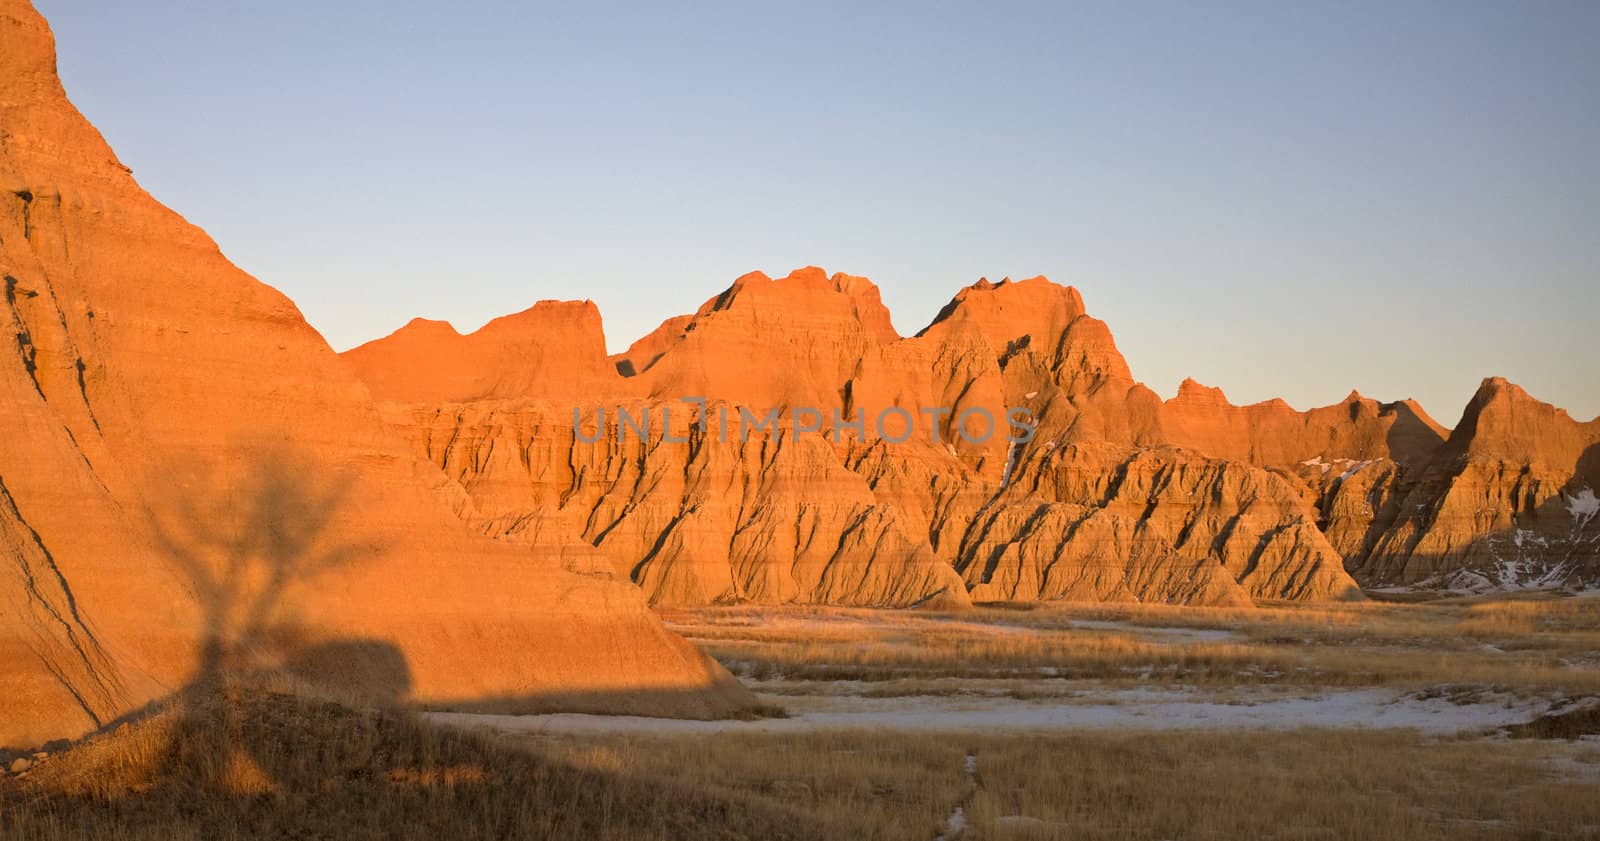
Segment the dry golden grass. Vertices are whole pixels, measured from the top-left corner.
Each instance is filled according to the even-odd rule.
[[[1176,839],[1218,841],[1247,838],[1441,840],[1456,839],[1600,838],[1600,750],[1557,743],[1433,740],[1407,732],[1307,731],[1284,733],[1133,733],[969,740],[977,759],[978,790],[968,811],[973,827],[970,839]]]
[[[735,800],[752,798],[802,810],[821,825],[829,838],[869,841],[927,841],[938,835],[953,807],[971,792],[962,770],[966,749],[958,740],[893,733],[841,730],[779,735],[728,733],[692,737],[554,736],[520,734],[503,738],[549,760],[580,767],[598,767],[640,778],[663,778],[691,782],[696,790]]]
[[[1573,743],[1432,739],[1407,732],[1305,730],[1279,733],[1146,732],[1019,735],[907,734],[849,732],[790,735],[721,734],[707,737],[508,736],[514,743],[557,762],[578,765],[597,761],[609,771],[646,777],[670,775],[705,791],[758,797],[809,812],[836,838],[929,839],[936,837],[954,804],[961,804],[970,823],[962,839],[1179,839],[1215,841],[1250,838],[1377,839],[1424,841],[1451,839],[1600,838],[1600,747]],[[963,765],[971,755],[977,772],[969,778]]]
[[[818,839],[830,837],[822,823],[799,808],[663,777],[645,778],[593,764],[567,763],[491,744],[473,735],[431,728],[400,714],[358,712],[339,704],[235,686],[225,696],[195,699],[45,760],[24,778],[0,780],[0,839],[27,841],[82,839],[405,839],[512,838],[585,840],[739,838]]]
[[[665,615],[675,628],[740,675],[755,679],[903,681],[907,679],[1037,677],[1072,679],[1159,681],[1218,686],[1269,684],[1316,687],[1387,686],[1418,689],[1446,681],[1583,695],[1600,693],[1600,602],[1544,599],[1396,604],[1373,602],[1324,606],[1271,606],[1255,609],[1184,608],[1160,605],[1095,605],[989,606],[959,613],[866,611],[817,608],[745,608],[671,612]]]
[[[1399,839],[1600,838],[1600,745],[1568,742],[1430,738],[1394,731],[1060,733],[1017,735],[845,731],[777,734],[727,732],[700,736],[513,735],[495,739],[428,727],[401,715],[357,712],[338,705],[284,694],[233,691],[227,699],[165,712],[51,758],[20,782],[0,783],[0,839],[375,839],[379,838],[678,839],[848,839],[923,841],[939,835],[957,804],[970,821],[962,839],[1234,839],[1238,838]]]

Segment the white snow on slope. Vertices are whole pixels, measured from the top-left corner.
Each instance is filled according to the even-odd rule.
[[[1587,487],[1574,496],[1564,496],[1569,513],[1572,517],[1577,528],[1582,528],[1600,512],[1600,497],[1597,497],[1594,490]]]

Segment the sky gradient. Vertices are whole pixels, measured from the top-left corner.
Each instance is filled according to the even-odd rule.
[[[1136,376],[1167,397],[1189,375],[1243,403],[1281,396],[1300,409],[1337,402],[1353,388],[1384,401],[1411,396],[1451,426],[1483,376],[1504,375],[1584,421],[1600,413],[1600,48],[1600,5],[1594,2],[1239,4],[697,4],[691,9],[595,4],[552,6],[497,0],[445,4],[407,0],[268,3],[35,0],[57,32],[60,70],[69,94],[150,192],[208,231],[239,266],[287,293],[338,350],[389,333],[416,315],[449,320],[464,332],[544,298],[591,298],[601,307],[611,348],[619,350],[669,316],[691,310],[752,268],[777,276],[809,263],[874,279],[902,334],[916,333],[958,289],[977,279],[1042,275],[1080,288],[1091,313],[1107,321]]]

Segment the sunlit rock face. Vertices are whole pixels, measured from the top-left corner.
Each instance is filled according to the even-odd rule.
[[[0,746],[16,747],[83,733],[220,667],[275,668],[321,652],[340,661],[321,670],[357,678],[374,670],[403,674],[402,696],[423,702],[720,715],[750,700],[722,670],[658,624],[637,591],[588,544],[516,546],[471,535],[451,508],[463,504],[462,491],[385,427],[368,393],[286,298],[231,265],[206,235],[144,192],[91,125],[69,103],[56,75],[53,38],[43,19],[23,0],[0,0],[0,320],[14,336],[0,353],[0,684]]]
[[[1134,380],[1106,325],[1088,315],[1078,291],[1043,279],[978,283],[960,292],[929,326],[911,338],[897,335],[870,281],[806,267],[779,279],[747,274],[688,316],[670,319],[578,391],[593,396],[575,402],[539,391],[462,402],[460,382],[443,383],[427,400],[392,392],[383,412],[392,426],[466,492],[460,511],[477,531],[512,542],[581,541],[596,547],[655,602],[675,605],[740,601],[894,606],[1072,598],[1242,604],[1257,599],[1341,599],[1357,593],[1337,553],[1317,527],[1314,499],[1300,483],[1247,462],[1177,445],[1164,431],[1164,403]],[[743,439],[717,422],[743,409],[757,415],[778,408],[782,434]],[[361,375],[383,383],[366,369],[394,344],[415,342],[411,329],[347,353]],[[658,420],[644,439],[618,424],[617,408]],[[555,347],[562,337],[531,325],[519,342]],[[433,351],[444,368],[455,353],[451,330]],[[496,374],[504,381],[541,378],[534,358],[527,371]],[[706,429],[697,424],[701,410],[684,397],[708,399]],[[794,410],[813,410],[821,430],[794,432],[813,419]],[[861,428],[835,428],[834,419],[861,419]],[[905,412],[877,429],[886,410]],[[461,383],[489,375],[463,369]],[[1007,421],[1026,417],[1032,433]]]
[[[1551,409],[1498,409],[1481,393],[1454,434],[1409,400],[1384,403],[1355,393],[1334,405],[1298,412],[1279,399],[1241,407],[1190,379],[1167,401],[1134,379],[1106,324],[1089,315],[1078,291],[1043,279],[977,283],[963,290],[916,336],[899,337],[870,280],[808,267],[778,279],[750,273],[688,315],[676,316],[602,364],[600,325],[589,304],[571,304],[572,324],[525,318],[501,343],[539,349],[488,371],[447,325],[408,328],[345,354],[359,375],[374,385],[388,423],[465,492],[458,510],[481,533],[519,542],[574,541],[595,546],[657,603],[688,604],[746,601],[901,606],[974,600],[1133,599],[1201,604],[1353,598],[1362,583],[1485,587],[1586,586],[1595,580],[1588,492],[1594,488],[1593,428]],[[784,438],[748,441],[697,426],[701,406],[684,398],[708,400],[712,414],[779,410]],[[431,360],[428,387],[390,388],[403,369],[379,363],[401,357]],[[618,408],[659,419],[652,437],[618,435]],[[881,434],[874,422],[885,410],[904,411],[914,426],[903,442]],[[1007,412],[1025,408],[1034,432],[1026,441],[1008,440]],[[793,436],[797,406],[814,410],[822,429]],[[832,421],[861,415],[863,428],[834,430]],[[661,435],[663,410],[671,414],[672,434]],[[588,433],[574,434],[573,410]]]

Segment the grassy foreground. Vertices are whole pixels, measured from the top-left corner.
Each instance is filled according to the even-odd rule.
[[[695,736],[466,732],[433,726],[405,712],[364,710],[295,693],[292,686],[235,682],[208,692],[192,691],[165,709],[48,758],[19,778],[0,775],[0,841],[75,839],[595,839],[863,839],[870,841],[1025,839],[1439,839],[1600,839],[1600,710],[1594,703],[1498,733],[1436,738],[1409,731],[1297,730],[940,733],[850,730],[740,731],[737,726]],[[954,691],[1013,675],[1028,692],[1123,685],[1203,688],[1275,685],[1298,687],[1499,688],[1592,700],[1600,683],[1600,613],[1594,600],[1502,600],[1233,611],[1136,606],[989,607],[957,614],[753,608],[671,613],[668,619],[724,662],[750,677],[784,676],[798,693],[850,678],[853,691],[888,697]]]
[[[470,734],[430,728],[402,713],[357,711],[331,702],[261,688],[233,686],[216,694],[193,698],[45,760],[25,776],[0,781],[0,840],[125,839],[230,841],[234,839],[448,839],[507,838],[621,841],[628,839],[819,839],[828,837],[821,824],[802,810],[759,798],[705,793],[690,780],[649,778],[567,763],[556,757],[498,746]]]
[[[1239,839],[1392,839],[1396,840],[1600,838],[1600,743],[1428,738],[1409,732],[1309,730],[1293,732],[1143,732],[1013,735],[838,733],[773,736],[727,734],[710,738],[510,737],[537,754],[577,762],[601,757],[605,768],[643,777],[670,775],[695,782],[698,789],[731,797],[752,796],[805,809],[829,826],[835,838],[933,840],[944,824],[933,818],[936,807],[962,805],[966,826],[962,839],[1047,839],[1235,841]]]
[[[1402,841],[1600,837],[1600,743],[1475,737],[1437,740],[1402,731],[1056,733],[1048,735],[922,734],[852,731],[659,737],[518,735],[497,737],[433,728],[400,714],[355,711],[329,702],[235,687],[222,696],[174,708],[46,760],[25,777],[0,784],[0,839],[467,839],[858,839],[922,841],[940,836],[957,806],[965,818],[962,839],[1395,839]]]

